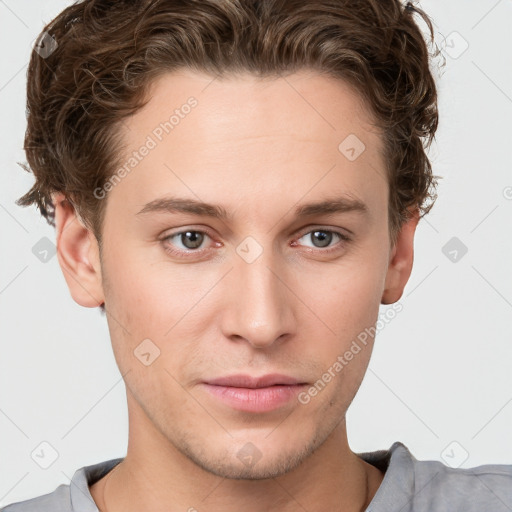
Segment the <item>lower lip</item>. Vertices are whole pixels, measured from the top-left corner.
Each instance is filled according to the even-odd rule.
[[[265,412],[274,410],[285,405],[297,397],[298,393],[306,386],[305,384],[295,385],[279,385],[262,388],[242,388],[212,385],[204,383],[203,385],[207,392],[208,392],[231,407],[238,410],[249,412]]]

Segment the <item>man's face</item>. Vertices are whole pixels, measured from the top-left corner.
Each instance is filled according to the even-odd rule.
[[[372,339],[339,371],[331,369],[363,331],[376,323],[391,254],[388,226],[388,191],[380,138],[357,95],[342,82],[306,72],[263,82],[249,76],[218,80],[188,71],[164,75],[153,84],[151,102],[124,123],[125,162],[146,143],[150,150],[108,194],[103,234],[102,283],[114,353],[127,388],[131,430],[154,440],[155,436],[211,472],[227,477],[261,478],[278,475],[295,466],[327,440],[340,424],[363,378],[371,353]],[[270,374],[282,374],[306,384],[300,388],[277,388],[269,401],[269,392],[228,393],[222,398],[206,381],[241,374],[258,377]],[[228,217],[146,207],[151,202],[172,197],[222,206]],[[338,198],[366,205],[367,211],[357,209],[296,215],[299,206]],[[172,130],[157,130],[178,109]],[[307,392],[318,381],[325,382],[316,395]],[[260,459],[254,465],[243,462],[247,454]],[[182,108],[192,96],[198,102],[192,108]],[[330,380],[321,377],[331,368]]]

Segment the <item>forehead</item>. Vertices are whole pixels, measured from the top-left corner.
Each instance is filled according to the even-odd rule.
[[[150,85],[148,104],[122,124],[122,134],[126,149],[124,164],[136,152],[139,156],[127,175],[111,194],[119,195],[131,188],[137,206],[167,192],[210,199],[225,198],[227,189],[232,191],[231,197],[240,204],[258,191],[260,197],[280,191],[281,201],[297,199],[309,191],[314,195],[330,192],[346,192],[367,202],[382,203],[387,185],[382,157],[382,139],[360,95],[344,81],[306,71],[276,78],[260,78],[247,74],[218,78],[188,70],[162,74]],[[377,208],[385,208],[385,204],[377,204]]]
[[[174,112],[176,117],[171,121],[174,140],[178,140],[182,134],[190,145],[195,137],[200,142],[210,141],[218,143],[225,143],[235,136],[240,139],[283,136],[313,140],[329,138],[324,142],[336,141],[351,129],[362,137],[366,136],[366,132],[374,132],[371,143],[379,143],[378,131],[373,125],[373,117],[359,93],[345,81],[307,70],[281,77],[257,77],[248,73],[215,77],[186,69],[161,75],[152,82],[148,92],[149,100],[145,107],[123,125],[129,129],[134,125],[140,130],[149,133],[155,128],[154,123],[169,121]],[[196,119],[197,123],[183,123],[186,117]],[[194,108],[187,107],[191,102],[195,103]],[[130,140],[130,132],[125,134]]]

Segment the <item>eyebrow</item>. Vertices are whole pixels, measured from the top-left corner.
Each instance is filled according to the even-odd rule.
[[[188,213],[200,216],[205,216],[219,219],[225,221],[229,221],[231,217],[226,210],[226,209],[219,205],[210,204],[192,199],[173,197],[162,197],[154,200],[146,204],[136,215],[152,213]],[[308,217],[316,215],[355,212],[366,215],[369,213],[369,208],[365,203],[358,199],[346,196],[338,196],[298,206],[295,210],[295,217]]]

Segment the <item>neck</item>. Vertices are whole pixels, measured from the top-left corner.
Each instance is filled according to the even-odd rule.
[[[292,470],[275,477],[256,480],[223,478],[203,469],[180,451],[161,434],[140,410],[135,411],[133,398],[130,419],[130,431],[127,455],[121,463],[101,481],[91,487],[91,492],[101,512],[133,512],[144,509],[158,511],[193,510],[207,510],[211,512],[237,512],[243,508],[258,512],[268,511],[293,512],[299,507],[312,512],[318,510],[343,510],[349,512],[359,512],[368,506],[384,476],[378,469],[368,464],[354,454],[348,447],[345,422],[341,421],[324,443]]]

